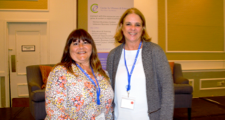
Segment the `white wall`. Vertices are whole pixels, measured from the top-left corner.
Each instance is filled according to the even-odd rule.
[[[65,0],[67,1],[61,0],[53,0],[49,0],[53,2],[51,2],[50,12],[49,16],[51,20],[50,21],[50,63],[57,63],[60,61],[65,43],[68,36],[71,31],[77,27],[76,24],[77,19],[76,16],[77,11],[76,4],[76,0]]]
[[[158,43],[158,1],[156,0],[134,0],[134,7],[135,7],[141,11],[144,15],[146,20],[146,28],[149,35],[152,39],[152,42],[157,43]]]
[[[49,44],[49,51],[48,51],[50,54],[49,58],[48,63],[57,63],[60,61],[63,50],[67,37],[72,30],[76,28],[76,22],[77,20],[76,15],[77,11],[76,6],[76,0],[49,0],[49,11],[44,11],[46,12],[40,11],[4,11],[0,10],[0,77],[5,77],[6,82],[5,86],[7,91],[9,89],[8,78],[8,51],[6,35],[7,35],[7,27],[6,25],[8,21],[16,21],[20,22],[25,21],[25,22],[30,21],[48,21],[49,25],[48,24]],[[10,93],[6,92],[6,105],[9,106],[9,94]]]

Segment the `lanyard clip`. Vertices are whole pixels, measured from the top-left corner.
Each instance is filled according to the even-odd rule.
[[[129,97],[130,91],[127,91],[128,95],[128,99]]]

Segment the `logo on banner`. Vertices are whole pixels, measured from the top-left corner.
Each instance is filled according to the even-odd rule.
[[[90,8],[93,13],[98,13],[98,4],[92,4]]]

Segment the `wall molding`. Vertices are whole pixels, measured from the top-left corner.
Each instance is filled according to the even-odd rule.
[[[47,9],[0,9],[0,11],[10,11],[15,12],[13,11],[17,12],[15,11],[26,12],[49,12],[50,10],[50,0],[48,0],[47,2],[48,6],[47,4]],[[39,1],[37,0],[29,0],[32,1]]]
[[[168,50],[167,41],[166,42],[166,53],[225,53],[225,51],[170,51]],[[225,46],[224,47],[225,49]]]
[[[193,92],[194,90],[194,79],[187,79],[189,80],[189,84],[193,87]],[[190,80],[191,82],[193,84],[190,84]]]
[[[171,62],[180,63],[182,68],[183,72],[204,72],[211,71],[209,72],[214,71],[225,71],[225,60],[169,60],[169,62]]]
[[[224,39],[224,44],[223,46],[224,50],[222,51],[172,51],[168,50],[168,18],[167,20],[168,16],[167,11],[168,11],[167,2],[169,0],[165,0],[165,52],[168,53],[225,53],[225,29],[224,32],[224,37],[223,41]],[[225,6],[225,0],[223,0],[224,6]],[[225,15],[225,7],[224,8],[224,17]],[[224,29],[225,27],[225,19],[224,21]]]
[[[21,94],[20,91],[21,93],[20,87],[22,90],[22,87],[26,86],[26,88],[28,88],[27,83],[18,83],[17,86],[18,91],[17,89],[18,93],[18,97],[29,97],[29,96],[28,92],[27,94]]]
[[[17,75],[21,76],[25,76],[27,74],[25,73],[17,73]]]
[[[225,78],[208,78],[206,79],[200,79],[199,83],[200,81],[199,88],[201,90],[216,90],[225,89],[225,87],[212,87],[206,88],[202,88],[202,82],[204,81],[208,81],[221,80],[225,80]]]

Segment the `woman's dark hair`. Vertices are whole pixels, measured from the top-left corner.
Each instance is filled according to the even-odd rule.
[[[72,68],[72,64],[75,62],[76,64],[76,61],[73,60],[70,55],[70,45],[74,42],[78,40],[82,40],[86,41],[92,45],[92,52],[90,58],[90,64],[94,71],[94,72],[98,72],[106,78],[109,79],[109,78],[105,72],[102,68],[101,63],[98,57],[96,46],[93,39],[89,33],[83,29],[75,29],[77,30],[73,30],[69,35],[67,39],[63,53],[61,60],[61,62],[57,64],[60,65],[62,65],[66,67],[66,68],[70,73],[74,74]]]

